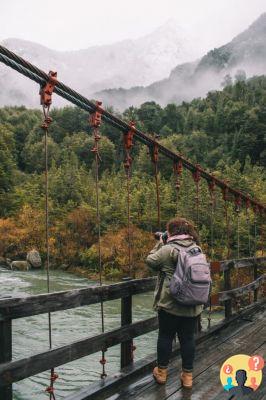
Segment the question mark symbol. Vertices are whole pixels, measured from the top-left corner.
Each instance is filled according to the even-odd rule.
[[[254,365],[254,370],[256,371],[258,369],[259,361],[260,361],[258,357],[256,356],[253,357]]]
[[[223,372],[228,375],[232,373],[233,369],[232,365],[228,364],[225,364],[223,368]]]
[[[251,357],[250,358],[248,362],[248,363],[250,370],[258,371],[263,369],[264,365],[264,361],[262,357],[259,355],[255,355]]]

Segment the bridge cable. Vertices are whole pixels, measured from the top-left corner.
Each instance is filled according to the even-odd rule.
[[[197,165],[197,167],[192,174],[194,181],[196,185],[196,194],[195,198],[196,208],[196,218],[197,228],[199,231],[199,202],[200,184],[201,174],[200,170]]]
[[[246,199],[245,206],[247,207],[245,208],[246,214],[247,231],[248,233],[248,251],[249,257],[252,257],[251,244],[250,226],[250,213],[249,211],[250,207],[250,203],[249,199]]]
[[[102,262],[101,236],[101,222],[100,215],[99,192],[99,163],[101,159],[99,152],[99,142],[101,137],[99,133],[99,128],[101,124],[102,114],[102,107],[101,109],[102,102],[98,101],[96,103],[97,108],[95,112],[90,115],[89,122],[90,125],[93,129],[94,142],[94,146],[92,150],[95,156],[95,178],[96,200],[96,215],[97,219],[98,241],[98,252],[99,274],[99,279],[100,287],[102,287],[102,277],[103,273]],[[102,348],[100,363],[102,365],[102,369],[101,378],[103,379],[107,376],[105,368],[106,360],[105,356],[106,348]],[[101,292],[101,299],[100,303],[101,311],[101,328],[103,334],[105,332],[104,309],[102,294]]]
[[[179,205],[179,199],[181,183],[181,176],[183,169],[183,165],[181,160],[177,160],[179,161],[174,161],[173,167],[175,179],[176,197],[176,212],[178,216],[180,208]]]
[[[44,137],[45,159],[45,232],[46,254],[47,287],[47,292],[50,293],[50,257],[49,234],[49,182],[48,149],[48,141],[49,127],[52,120],[49,114],[50,108],[52,101],[52,95],[57,77],[57,73],[50,71],[49,74],[49,80],[45,84],[41,86],[40,91],[40,100],[42,107],[44,119],[41,127],[44,131],[45,135]],[[54,387],[54,383],[58,376],[55,372],[53,367],[50,371],[50,385],[46,389],[46,391],[49,395],[50,400],[55,400]],[[49,311],[48,316],[49,342],[49,349],[52,350],[52,329],[51,314]]]
[[[131,190],[132,164],[132,158],[130,154],[133,144],[133,138],[135,133],[136,127],[135,129],[135,124],[132,120],[130,123],[130,128],[125,134],[124,132],[123,140],[125,156],[124,161],[124,167],[126,175],[126,183],[127,197],[126,201],[127,205],[127,231],[128,253],[128,267],[129,279],[132,278],[132,269],[133,265],[132,264],[133,236],[133,232],[131,224]],[[134,343],[132,339],[131,346],[131,359],[134,360],[134,352],[136,349],[136,345],[135,347]]]
[[[230,257],[230,228],[229,224],[228,207],[228,187],[227,185],[223,188],[222,192],[224,203],[224,213],[226,228],[226,241],[227,253],[226,258],[229,259]]]
[[[155,141],[153,146],[149,148],[152,162],[153,162],[154,168],[154,172],[156,191],[156,196],[157,214],[157,221],[158,229],[161,230],[161,218],[160,199],[160,194],[158,170],[159,150],[158,145]]]
[[[214,261],[214,217],[215,197],[215,180],[210,180],[212,181],[208,181],[208,185],[210,197],[210,204],[211,208],[210,219],[210,232],[211,236],[210,240],[211,250],[210,254],[211,256],[211,260]],[[211,326],[211,322],[212,304],[212,294],[210,290],[209,300],[208,317],[208,330]]]
[[[124,134],[124,149],[125,153],[124,166],[126,174],[127,190],[127,228],[128,250],[128,269],[129,275],[131,278],[132,268],[132,236],[131,221],[130,208],[131,204],[130,187],[131,178],[132,158],[130,154],[130,151],[133,145],[133,138],[135,131],[135,124],[132,120],[130,123],[130,130]]]
[[[249,210],[250,206],[250,202],[249,199],[246,199],[245,204],[246,222],[247,226],[248,240],[248,255],[250,259],[252,256],[251,247],[251,243],[250,226],[250,214]],[[252,271],[252,267],[251,265],[247,268],[249,268],[249,278],[251,277]],[[251,304],[251,291],[248,292],[249,298],[249,304]]]
[[[240,257],[240,214],[241,198],[240,196],[236,196],[235,199],[235,209],[237,221],[237,258],[239,261]],[[240,287],[240,275],[239,268],[236,269],[237,279],[237,287]],[[240,308],[240,300],[237,296],[235,301],[236,303],[236,308],[238,312]]]

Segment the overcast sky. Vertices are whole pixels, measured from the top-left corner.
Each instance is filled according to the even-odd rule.
[[[178,25],[186,27],[199,37],[198,45],[209,48],[226,43],[252,23],[262,13],[266,11],[266,0],[130,0],[72,0],[0,0],[0,41],[7,38],[14,37],[33,41],[58,50],[68,50],[84,48],[94,45],[107,44],[129,38],[136,38],[149,33],[159,26],[163,24],[170,18],[174,18]]]

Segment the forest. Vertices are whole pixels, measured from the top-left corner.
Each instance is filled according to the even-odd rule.
[[[266,154],[266,76],[247,79],[239,74],[234,80],[226,76],[222,91],[212,91],[203,99],[199,98],[179,105],[169,104],[164,108],[154,102],[146,102],[138,108],[130,107],[121,114],[109,109],[125,121],[135,121],[137,127],[159,140],[163,145],[193,161],[236,188],[265,204],[266,198],[265,172]],[[92,132],[88,122],[89,115],[83,110],[69,106],[63,108],[51,110],[52,123],[49,130],[48,148],[49,154],[49,214],[51,259],[52,267],[92,276],[97,276],[98,262],[94,160]],[[45,261],[45,230],[44,141],[41,109],[27,109],[23,107],[5,107],[0,109],[0,256],[15,260],[24,257],[28,250],[36,247]],[[172,163],[159,155],[159,178],[162,227],[175,215],[183,216],[197,223],[203,248],[211,259],[223,259],[229,257],[260,255],[262,251],[265,221],[243,205],[238,214],[232,202],[229,207],[229,228],[230,254],[227,249],[226,223],[224,215],[224,204],[220,188],[216,189],[214,199],[210,198],[207,184],[204,180],[200,180],[199,221],[196,221],[195,184],[190,172],[183,170],[178,193]],[[102,240],[102,259],[105,277],[115,279],[128,274],[127,200],[126,177],[123,163],[124,157],[122,133],[106,124],[102,124],[100,145],[100,209]],[[135,140],[132,152],[133,159],[130,184],[131,214],[131,228],[133,252],[133,276],[138,277],[148,276],[149,272],[145,264],[145,257],[154,244],[153,233],[158,230],[154,171],[148,149]],[[237,231],[239,225],[239,248]]]

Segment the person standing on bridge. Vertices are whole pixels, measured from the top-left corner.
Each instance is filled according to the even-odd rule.
[[[171,220],[167,224],[167,232],[160,236],[160,240],[151,251],[146,260],[149,267],[153,270],[158,271],[158,277],[154,295],[154,309],[158,312],[159,330],[157,345],[157,367],[154,368],[153,375],[156,381],[160,384],[165,384],[167,379],[167,370],[172,350],[172,343],[177,333],[180,344],[180,349],[182,361],[182,370],[180,378],[183,387],[188,389],[192,388],[192,378],[193,364],[195,353],[195,341],[194,336],[198,319],[203,309],[203,305],[189,306],[179,305],[170,292],[169,283],[175,271],[180,250],[180,246],[187,248],[193,245],[199,245],[199,237],[192,223],[183,218],[176,218]]]

